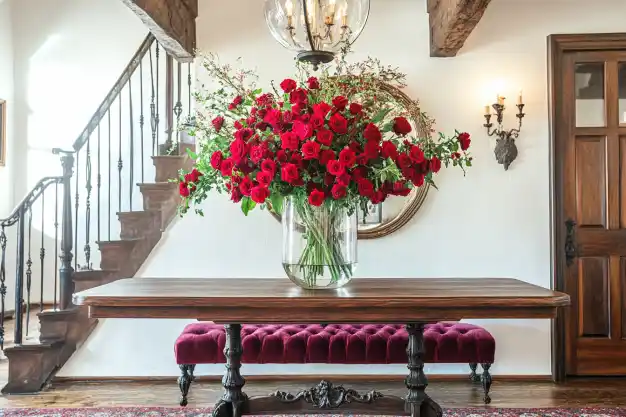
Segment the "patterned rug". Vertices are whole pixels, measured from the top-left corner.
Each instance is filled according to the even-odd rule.
[[[68,409],[0,409],[0,417],[133,417],[137,416],[146,417],[211,417],[210,409],[152,408],[92,408]],[[626,417],[626,409],[591,408],[585,409],[502,409],[491,408],[487,409],[450,409],[444,410],[444,417],[621,417]],[[314,417],[330,417],[335,415],[317,415]]]

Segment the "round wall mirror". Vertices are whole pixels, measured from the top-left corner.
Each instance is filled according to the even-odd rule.
[[[369,204],[368,213],[365,217],[361,209],[358,214],[358,239],[372,239],[386,236],[401,228],[412,218],[422,205],[428,193],[429,186],[426,182],[422,187],[415,188],[406,196],[390,196],[383,203],[375,205]],[[430,136],[433,121],[426,116],[420,109],[417,101],[412,99],[395,86],[385,83],[380,83],[380,89],[385,96],[380,98],[387,102],[396,103],[395,109],[387,115],[390,120],[400,115],[407,117],[411,122],[414,130],[412,134],[422,137]],[[282,220],[280,214],[270,209],[269,211],[278,221]]]

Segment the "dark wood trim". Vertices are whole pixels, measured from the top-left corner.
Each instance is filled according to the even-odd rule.
[[[561,85],[563,74],[562,62],[566,53],[577,52],[609,50],[626,50],[626,33],[603,33],[599,34],[556,34],[548,36],[548,87],[550,134],[550,183],[551,197],[550,201],[551,223],[551,258],[552,264],[551,273],[552,289],[559,292],[564,290],[565,255],[563,250],[565,243],[565,219],[563,209],[563,157],[565,150],[565,139],[568,133],[559,130],[559,116],[562,111],[562,103],[557,98],[562,97]],[[566,377],[566,353],[565,314],[561,308],[552,324],[552,377],[555,382],[563,382]]]
[[[328,375],[322,374],[310,374],[306,375],[246,375],[246,382],[254,381],[259,382],[271,381],[316,382],[323,380],[345,381],[356,382],[396,382],[404,376],[400,374],[342,374],[338,375],[332,374]],[[157,377],[55,377],[52,381],[56,383],[103,382],[167,382],[176,383],[178,376],[159,376]],[[524,382],[548,382],[552,380],[552,375],[494,375],[492,380],[499,381]],[[467,374],[429,374],[428,377],[429,382],[470,382],[468,378],[469,370]],[[221,382],[223,375],[204,375],[202,376],[195,376],[194,383],[199,382]]]

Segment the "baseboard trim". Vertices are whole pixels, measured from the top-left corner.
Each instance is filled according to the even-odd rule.
[[[358,375],[343,374],[339,375],[253,375],[245,376],[246,381],[289,381],[318,382],[325,379],[336,381],[365,382],[395,382],[402,381],[405,376],[399,375],[392,375],[380,374],[368,375],[360,374]],[[52,380],[56,383],[65,383],[92,382],[96,383],[115,382],[140,382],[144,383],[153,382],[157,383],[164,382],[176,383],[177,377],[172,376],[158,377],[57,377]],[[493,381],[530,382],[552,382],[552,375],[492,375]],[[465,381],[469,380],[468,375],[452,374],[433,374],[428,376],[429,382]],[[197,376],[195,382],[221,382],[222,375],[211,375],[209,376]]]

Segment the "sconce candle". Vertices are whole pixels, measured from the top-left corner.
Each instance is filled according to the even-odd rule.
[[[487,104],[484,109],[484,115],[489,115],[491,113],[490,108],[489,104],[488,106]]]
[[[488,136],[497,136],[494,152],[497,162],[503,165],[506,171],[512,162],[516,159],[518,152],[515,141],[519,136],[522,125],[522,120],[525,115],[523,112],[524,105],[522,99],[522,94],[520,90],[517,106],[518,112],[516,116],[518,120],[518,128],[507,130],[503,129],[503,116],[505,108],[504,103],[505,98],[498,94],[496,103],[491,106],[494,110],[498,126],[492,130],[491,115],[489,110],[489,106],[485,106],[485,112],[484,117],[486,122],[484,125],[487,129]]]

